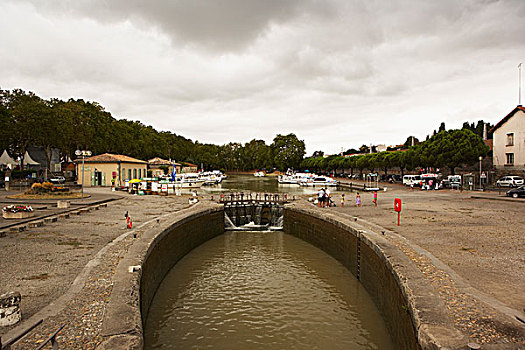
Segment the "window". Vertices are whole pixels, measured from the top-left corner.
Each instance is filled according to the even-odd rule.
[[[514,153],[506,153],[506,161],[505,165],[514,165]]]
[[[142,169],[139,169],[138,172],[138,178],[140,179],[142,176],[141,172],[142,174]]]
[[[120,180],[125,181],[125,168],[122,168],[122,172],[121,175],[122,179]]]
[[[137,169],[133,169],[133,178],[136,179],[137,177]]]
[[[507,139],[506,146],[513,146],[514,144],[514,133],[508,133],[507,135]]]
[[[132,179],[132,173],[131,169],[128,169],[128,180]]]

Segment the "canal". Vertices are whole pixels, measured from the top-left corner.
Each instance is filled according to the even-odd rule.
[[[199,191],[212,194],[215,193],[234,192],[239,191],[265,193],[287,193],[291,195],[302,195],[315,194],[320,188],[304,187],[293,184],[279,184],[277,180],[277,176],[256,177],[252,175],[228,175],[228,178],[218,185],[212,186],[203,186]],[[337,187],[331,187],[330,190],[333,194],[337,192]]]
[[[341,264],[321,250],[293,236],[279,232],[228,232],[211,240],[193,250],[175,265],[162,282],[152,302],[145,326],[145,349],[394,349],[383,321],[368,294],[352,274]]]

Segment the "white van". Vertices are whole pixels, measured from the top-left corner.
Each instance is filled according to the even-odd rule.
[[[413,185],[415,186],[419,186],[421,181],[421,176],[419,175],[404,175],[403,178],[403,183],[405,186],[409,186]]]

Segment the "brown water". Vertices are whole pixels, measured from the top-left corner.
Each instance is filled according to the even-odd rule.
[[[382,319],[366,291],[346,268],[321,250],[299,239],[281,232],[227,232],[195,249],[180,261],[168,274],[160,286],[151,306],[145,329],[145,349],[394,349]]]

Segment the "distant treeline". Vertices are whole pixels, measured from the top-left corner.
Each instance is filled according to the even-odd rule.
[[[299,167],[305,153],[305,143],[293,134],[276,136],[270,146],[262,140],[253,140],[245,144],[231,142],[225,145],[202,144],[183,137],[171,132],[160,132],[139,122],[123,119],[117,120],[98,103],[75,99],[65,101],[58,99],[43,99],[31,92],[27,92],[20,89],[0,90],[0,152],[6,148],[13,158],[22,158],[28,146],[39,146],[45,150],[49,161],[52,148],[58,149],[63,159],[75,159],[75,150],[90,150],[93,154],[110,153],[122,154],[144,160],[156,157],[194,163],[207,169],[218,169],[241,170]]]
[[[411,171],[417,168],[447,168],[453,175],[456,168],[463,165],[468,166],[476,163],[480,156],[485,157],[489,150],[479,135],[467,128],[456,130],[446,130],[444,128],[420,144],[417,140],[412,147],[411,136],[405,143],[406,150],[390,151],[349,156],[334,155],[327,157],[320,156],[307,158],[301,163],[301,168],[317,171],[325,171],[348,170],[352,173],[356,171],[362,172],[367,171],[372,172],[381,171],[387,174],[389,170],[396,168],[400,169],[402,175],[407,170]],[[369,148],[363,145],[360,150],[366,152]]]

